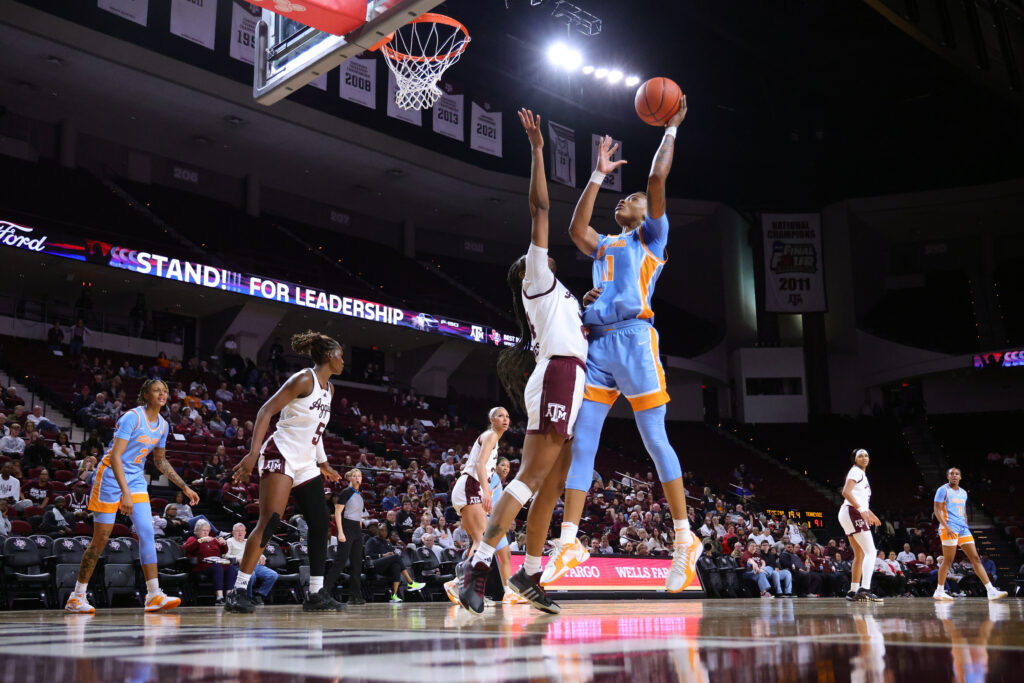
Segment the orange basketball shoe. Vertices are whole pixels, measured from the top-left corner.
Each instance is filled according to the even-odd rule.
[[[65,611],[72,613],[83,614],[95,614],[95,608],[89,604],[86,594],[71,593],[65,605]]]
[[[572,543],[561,545],[555,553],[549,559],[540,580],[542,586],[548,585],[556,581],[572,569],[586,562],[590,557],[590,553],[582,545],[577,537]]]
[[[696,563],[703,550],[703,546],[699,538],[694,533],[690,532],[691,539],[689,544],[683,545],[675,543],[673,553],[673,561],[666,579],[666,590],[670,593],[677,593],[683,591],[692,583],[696,576]]]
[[[181,603],[181,598],[168,596],[161,591],[147,596],[144,610],[147,612],[154,612],[173,609],[178,607]]]

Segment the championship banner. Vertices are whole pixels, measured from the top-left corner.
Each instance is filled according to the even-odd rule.
[[[322,91],[326,91],[327,85],[327,73],[323,73],[308,84],[309,85],[318,89]]]
[[[148,8],[149,0],[98,0],[97,4],[98,8],[112,13],[146,27],[148,21]]]
[[[459,141],[464,141],[464,95],[461,86],[443,80],[439,85],[442,93],[432,108],[433,116],[433,128],[434,132]]]
[[[821,247],[821,214],[762,214],[764,238],[765,278],[765,312],[803,313],[827,311]]]
[[[575,150],[575,139],[573,130],[553,122],[549,120],[549,143],[551,158],[550,162],[552,179],[571,187],[575,187],[576,177]]]
[[[249,3],[245,0],[232,0],[232,17],[230,39],[230,57],[253,65],[255,54],[255,29],[262,16],[262,9]]]
[[[13,248],[131,271],[140,274],[254,297],[350,317],[496,346],[513,346],[520,340],[516,336],[482,325],[342,295],[307,286],[184,260],[83,237],[77,232],[35,228],[0,219],[0,246]]]
[[[394,75],[389,68],[388,79],[387,114],[390,117],[395,118],[417,126],[422,126],[422,110],[416,109],[405,110],[397,106],[396,101],[397,83]]]
[[[486,103],[482,106],[471,101],[470,149],[502,158],[502,117],[501,112],[492,111],[490,105]]]
[[[665,582],[672,563],[672,558],[648,557],[644,558],[633,556],[624,557],[592,556],[587,562],[569,571],[560,579],[546,587],[548,591],[568,591],[575,592],[594,591],[626,591],[665,592]],[[514,553],[511,557],[511,571],[516,572],[525,560],[525,555]],[[703,590],[698,576],[684,592]]]
[[[217,5],[216,0],[171,0],[170,23],[170,33],[212,50],[215,48],[216,16]]]
[[[606,189],[618,192],[622,192],[622,166],[620,165],[611,173],[607,174],[602,184],[601,189]],[[592,169],[596,170],[599,154],[600,144],[603,136],[592,134]],[[621,160],[623,156],[622,142],[618,140],[613,139],[613,145],[617,143],[618,147],[612,155],[610,160],[615,161]]]
[[[375,58],[362,58],[356,57],[345,61],[340,68],[340,98],[372,109],[376,109],[376,86],[377,62]]]

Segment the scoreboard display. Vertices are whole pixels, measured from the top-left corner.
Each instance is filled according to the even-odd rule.
[[[803,523],[807,523],[810,529],[827,529],[825,518],[823,511],[792,509],[764,509],[765,514],[771,516],[780,516],[798,524]]]

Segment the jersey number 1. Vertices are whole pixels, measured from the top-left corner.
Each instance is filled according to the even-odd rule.
[[[317,445],[319,441],[326,426],[326,423],[320,423],[317,428],[313,437],[312,442],[313,445]]]
[[[614,271],[614,256],[610,255],[606,255],[606,261],[604,271],[604,275],[603,282],[609,282],[613,281]]]

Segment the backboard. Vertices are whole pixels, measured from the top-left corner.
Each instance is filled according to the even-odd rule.
[[[406,23],[438,6],[444,0],[369,0],[366,23],[345,36],[334,35],[317,30],[264,8],[256,30],[253,97],[257,102],[267,105],[275,103],[347,60],[374,46]]]

